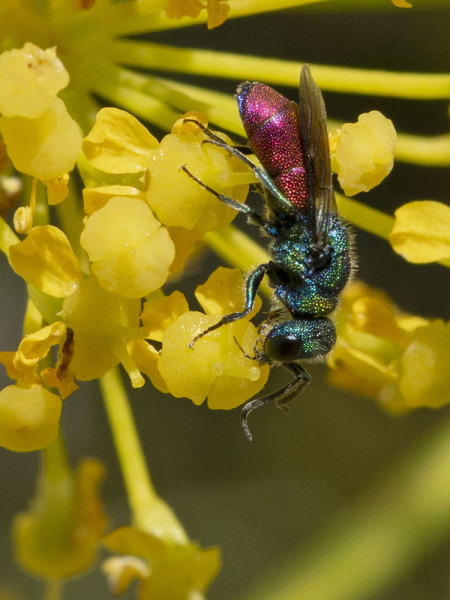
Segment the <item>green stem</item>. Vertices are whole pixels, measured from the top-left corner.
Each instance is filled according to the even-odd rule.
[[[256,586],[239,596],[239,600],[360,600],[382,596],[388,588],[398,582],[449,538],[450,530],[450,422],[446,421],[432,437],[428,437],[406,455],[400,463],[351,507],[335,519],[333,523],[296,551],[280,565],[276,566],[276,574],[263,577]]]
[[[395,159],[403,162],[434,167],[441,167],[450,166],[450,134],[434,136],[418,136],[399,133],[397,139],[397,146],[395,154]]]
[[[27,298],[27,305],[24,318],[23,331],[23,335],[25,336],[34,332],[38,331],[42,326],[42,322],[43,320],[42,315],[35,305],[31,298]]]
[[[45,584],[44,600],[62,600],[63,596],[64,583],[62,580],[58,580],[48,579]]]
[[[127,82],[128,78],[132,78],[133,74],[118,66],[105,61],[98,64],[95,74],[91,82],[92,91],[99,94],[103,98],[127,109],[140,117],[145,119],[162,129],[170,130],[174,123],[180,116],[178,112],[172,109],[162,102],[140,89],[134,88]]]
[[[135,525],[145,531],[170,542],[185,543],[189,540],[180,523],[168,506],[157,496],[151,481],[126,392],[118,369],[114,369],[100,379],[100,385],[119,460],[122,470]]]
[[[180,65],[183,65],[183,72],[207,76],[220,77],[239,81],[245,79],[260,81],[273,85],[298,87],[299,75],[303,63],[294,61],[192,48],[180,48],[156,43],[126,40],[115,40],[107,43],[105,51],[110,59],[130,66],[176,72],[180,72]],[[316,82],[324,90],[342,93],[351,93],[414,99],[450,99],[450,73],[414,73],[377,70],[310,64]]]
[[[204,239],[205,243],[229,264],[243,271],[249,271],[259,264],[267,262],[270,258],[268,254],[259,244],[233,225],[229,225],[218,231],[212,231],[205,234]],[[264,279],[259,289],[268,297],[272,297],[273,291]]]
[[[42,453],[43,465],[42,471],[45,479],[49,482],[58,482],[67,478],[71,479],[71,472],[62,435],[60,432],[52,443],[45,447]]]
[[[383,239],[387,240],[388,236],[394,225],[394,218],[378,210],[366,205],[361,202],[349,198],[341,194],[336,194],[339,211],[344,218],[352,224],[363,230],[373,234]]]

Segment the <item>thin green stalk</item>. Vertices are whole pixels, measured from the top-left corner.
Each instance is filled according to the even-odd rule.
[[[428,436],[412,450],[386,475],[320,533],[307,541],[280,564],[273,564],[276,572],[263,577],[257,584],[240,596],[239,600],[363,600],[382,596],[384,592],[403,578],[437,548],[450,538],[450,421],[446,420],[432,436]]]
[[[397,139],[397,146],[395,156],[396,160],[413,164],[435,167],[443,167],[450,166],[450,134],[434,136],[418,136],[399,133]]]
[[[38,331],[42,326],[43,319],[42,315],[37,308],[33,302],[29,297],[27,300],[27,305],[24,318],[23,329],[23,335],[25,336],[34,332]]]
[[[179,72],[182,64],[184,72],[201,75],[219,77],[240,81],[244,79],[256,80],[275,85],[298,87],[299,75],[303,62],[278,59],[192,48],[182,48],[154,43],[128,40],[115,40],[107,44],[106,51],[111,59],[130,66]],[[351,93],[414,99],[450,99],[450,73],[415,73],[388,71],[310,64],[316,82],[324,90],[342,93]]]
[[[380,211],[355,200],[349,198],[341,194],[336,194],[337,201],[340,214],[348,221],[359,228],[383,239],[387,240],[388,236],[394,225],[394,218]]]
[[[124,84],[127,74],[125,70],[111,63],[105,61],[100,64],[91,82],[92,91],[99,94],[103,98],[129,110],[138,116],[163,129],[170,130],[173,124],[179,116],[179,113],[163,103],[138,89],[134,89],[127,84]]]
[[[62,600],[64,587],[64,582],[61,580],[48,579],[45,583],[45,588],[43,600]]]
[[[123,475],[130,505],[132,510],[134,524],[141,529],[170,542],[185,543],[189,540],[179,521],[169,507],[157,496],[152,484],[126,392],[118,368],[110,371],[100,379],[100,385]]]
[[[166,128],[170,129],[173,122],[179,115],[176,111],[172,111],[170,107],[177,109],[182,113],[191,110],[197,110],[203,112],[209,120],[218,126],[241,136],[245,135],[238,113],[235,100],[232,96],[201,87],[137,73],[127,69],[118,68],[111,64],[110,69],[117,69],[115,76],[120,85],[112,94],[120,94],[124,105],[134,98],[140,98],[141,108],[137,108],[144,117],[160,126],[162,125],[161,118],[150,115],[150,111],[156,110],[158,115],[165,111]],[[409,163],[430,166],[450,166],[450,135],[422,136],[406,134],[399,132],[395,160]],[[329,124],[330,130],[338,129],[342,123],[330,119]],[[99,94],[101,84],[97,83]],[[143,106],[148,106],[144,112]]]
[[[208,119],[220,127],[244,136],[244,130],[239,116],[234,98],[230,95],[213,91],[207,88],[177,82],[170,80],[135,73],[129,70],[122,69],[121,76],[122,85],[128,86],[139,93],[143,93],[179,111],[173,113],[177,119],[183,113],[193,109],[205,114]]]
[[[207,245],[232,266],[237,268],[244,272],[249,271],[259,264],[267,262],[270,258],[267,252],[257,243],[232,224],[223,228],[219,231],[212,231],[205,234],[204,240]],[[273,291],[264,279],[259,289],[268,297],[273,296]]]

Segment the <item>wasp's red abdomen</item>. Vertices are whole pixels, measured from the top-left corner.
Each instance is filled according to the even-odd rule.
[[[236,96],[242,121],[247,135],[250,148],[258,157],[267,173],[283,195],[295,206],[301,210],[307,207],[307,194],[306,171],[299,126],[299,109],[297,104],[288,100],[269,86],[259,83],[246,82],[240,85]]]

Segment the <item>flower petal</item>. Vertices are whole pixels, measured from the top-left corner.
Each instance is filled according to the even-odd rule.
[[[150,152],[158,147],[158,141],[134,116],[122,110],[114,108],[103,108],[98,112],[95,123],[91,131],[83,140],[83,150],[87,158],[94,167],[108,173],[134,173],[146,170],[149,158]]]
[[[176,290],[171,295],[152,299],[145,301],[141,315],[142,324],[146,330],[148,338],[157,341],[161,342],[165,331],[177,318],[189,310],[187,300],[181,292]]]
[[[109,576],[112,570],[112,581],[121,590],[134,579],[141,579],[138,597],[142,600],[185,600],[203,597],[203,593],[218,572],[221,564],[220,552],[218,548],[209,548],[203,549],[193,542],[180,543],[166,542],[157,536],[134,527],[121,527],[108,534],[104,539],[104,544],[112,551],[126,555],[124,561],[120,562],[109,563],[106,570]],[[138,563],[132,559],[136,556],[145,560],[145,563]]]
[[[267,380],[270,369],[268,365],[261,365],[247,357],[253,353],[258,334],[256,328],[249,322],[244,319],[226,325],[197,340],[193,348],[188,346],[194,337],[216,322],[219,317],[204,315],[198,312],[183,313],[164,333],[162,350],[158,368],[167,385],[170,393],[176,397],[187,397],[197,404],[201,404],[208,396],[208,407],[216,409],[232,409],[246,401],[262,389]]]
[[[26,239],[16,245],[10,246],[10,260],[13,268],[28,284],[45,293],[58,298],[67,296],[75,291],[79,286],[83,277],[78,261],[65,234],[59,229],[50,225],[33,227]]]
[[[159,147],[153,152],[148,166],[150,179],[147,197],[149,203],[159,219],[164,225],[192,230],[197,227],[204,232],[217,229],[231,222],[236,215],[236,211],[218,200],[179,168],[184,165],[200,180],[218,192],[244,202],[248,189],[248,184],[254,177],[243,163],[225,151],[211,144],[201,144],[206,136],[198,127],[196,132],[192,123],[188,123],[184,126],[178,122],[174,126],[172,133],[164,137]]]
[[[47,110],[38,117],[33,119],[19,116],[8,117],[0,116],[0,131],[6,144],[8,154],[17,170],[42,180],[47,180],[57,177],[61,177],[74,168],[76,160],[81,149],[81,133],[78,125],[69,114],[63,101],[55,96]]]
[[[204,284],[197,286],[195,296],[202,307],[206,314],[215,315],[225,315],[243,310],[245,305],[245,283],[240,270],[218,267],[210,276]],[[254,308],[248,317],[249,319],[260,310],[262,303],[260,297],[256,296]]]
[[[86,187],[82,189],[84,211],[89,216],[107,204],[110,199],[114,197],[126,197],[139,199],[143,201],[146,201],[145,193],[132,186],[118,185],[106,185],[98,187]]]
[[[402,357],[402,370],[399,388],[405,404],[408,408],[422,406],[427,406],[431,408],[438,408],[450,402],[450,371],[448,367],[450,360],[450,323],[445,323],[441,320],[434,320],[426,326],[416,329],[411,336],[411,340]]]
[[[169,275],[169,269],[175,254],[174,245],[166,229],[155,219],[149,206],[142,201],[132,198],[115,197],[111,199],[105,206],[94,213],[88,220],[80,238],[81,245],[87,252],[92,263],[92,268],[102,287],[108,291],[121,294],[127,298],[137,298],[142,297],[155,290],[165,283]]]
[[[393,166],[396,143],[396,132],[391,121],[378,111],[372,111],[359,116],[357,123],[347,123],[331,137],[331,144],[333,151],[333,169],[338,175],[339,182],[346,195],[351,196],[362,191],[368,191],[380,183],[390,172]]]
[[[394,250],[411,263],[426,263],[450,258],[450,207],[436,201],[415,201],[404,205],[395,212],[395,224],[389,236],[389,240]]]
[[[64,66],[57,56],[54,48],[43,50],[28,41],[21,49],[14,49],[0,54],[0,113],[7,117],[18,116],[33,119],[40,116],[49,108],[59,91],[67,86],[69,82],[69,75]]]

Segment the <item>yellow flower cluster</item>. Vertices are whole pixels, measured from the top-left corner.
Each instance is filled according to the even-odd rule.
[[[73,576],[90,567],[96,558],[99,546],[99,541],[108,523],[99,496],[99,489],[104,476],[104,469],[96,459],[86,459],[80,463],[76,471],[72,472],[64,462],[47,470],[42,470],[36,495],[30,509],[17,515],[12,526],[18,562],[38,577],[53,579],[61,579]]]
[[[9,246],[10,265],[28,284],[33,310],[37,308],[47,326],[30,330],[16,351],[1,353],[0,358],[16,384],[0,392],[1,427],[0,444],[11,449],[23,451],[44,448],[57,434],[62,399],[76,389],[75,380],[91,380],[102,376],[121,362],[135,387],[144,385],[143,373],[148,375],[158,388],[201,404],[207,396],[211,408],[231,408],[244,402],[263,387],[269,370],[251,359],[258,331],[246,320],[231,324],[189,348],[190,340],[226,313],[243,308],[243,282],[239,272],[219,270],[196,294],[206,313],[189,312],[186,300],[178,292],[165,299],[160,288],[169,278],[179,272],[205,233],[224,226],[232,221],[236,211],[221,203],[179,169],[183,165],[220,192],[243,202],[253,176],[241,162],[215,146],[205,143],[205,135],[192,119],[205,121],[200,114],[188,114],[191,121],[179,120],[160,144],[132,115],[117,109],[101,109],[92,129],[83,142],[79,169],[86,185],[83,194],[85,212],[84,227],[78,239],[89,260],[79,259],[64,231],[52,225],[33,226],[33,202],[29,208],[29,224],[25,227],[21,216],[19,230],[28,233],[22,242]],[[38,131],[37,139],[52,137],[47,116],[62,102],[54,95],[67,83],[67,74],[53,51],[43,51],[28,44],[21,50],[4,53],[0,71],[4,82],[10,72],[35,89],[37,98],[24,119],[26,141]],[[47,146],[45,162],[36,142],[33,164],[55,164],[68,144],[74,156],[52,172],[28,168],[28,172],[40,180],[62,176],[72,166],[80,148],[62,135]],[[18,169],[24,168],[24,155],[29,156],[31,148],[8,136],[7,113],[9,94],[5,94],[1,128],[11,160]],[[59,345],[59,360],[53,367],[48,364],[51,348]],[[53,72],[53,87],[44,84]],[[147,339],[162,345],[160,352]],[[66,126],[60,123],[56,132],[66,131]],[[142,306],[140,298],[151,295]],[[42,386],[56,388],[58,395]]]
[[[218,573],[221,564],[219,548],[202,549],[194,542],[179,544],[167,544],[156,536],[133,527],[121,527],[105,537],[104,543],[108,549],[124,556],[114,556],[104,561],[103,570],[108,577],[112,591],[117,595],[123,593],[135,579],[140,582],[138,597],[143,600],[158,599],[179,599],[200,597]]]
[[[450,324],[438,319],[432,321],[402,313],[382,291],[373,289],[359,282],[354,282],[344,291],[341,311],[337,318],[337,343],[328,360],[331,371],[329,377],[333,384],[363,396],[374,398],[387,410],[394,413],[402,413],[417,407],[438,408],[450,402],[450,373],[447,367],[450,359]]]

